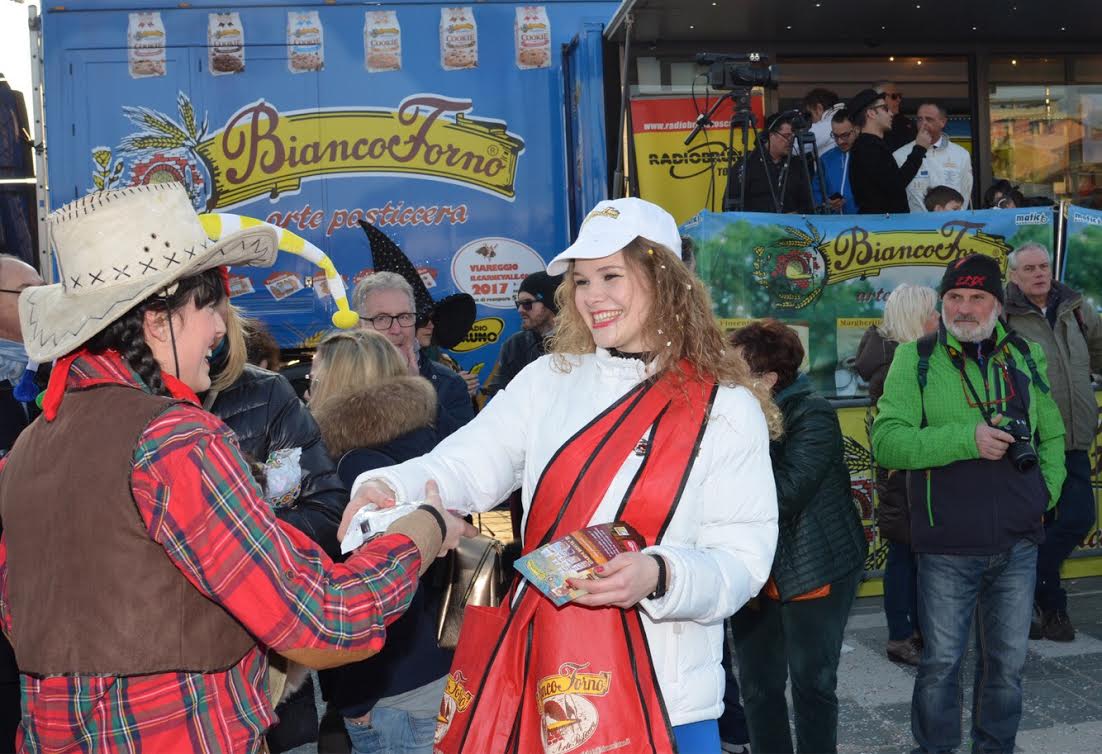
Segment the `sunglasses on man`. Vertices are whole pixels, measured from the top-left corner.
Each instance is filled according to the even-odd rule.
[[[535,304],[540,302],[535,299],[524,300],[518,299],[514,300],[516,308],[527,312],[530,311]]]

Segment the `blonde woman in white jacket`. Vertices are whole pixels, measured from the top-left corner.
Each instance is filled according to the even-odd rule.
[[[530,364],[470,423],[423,457],[358,477],[341,532],[361,505],[389,506],[439,494],[446,508],[463,511],[487,511],[520,487],[524,505],[524,552],[589,524],[626,520],[642,533],[648,545],[642,552],[623,553],[607,564],[597,580],[583,582],[588,594],[559,609],[537,591],[518,585],[501,609],[469,608],[438,721],[438,752],[567,752],[578,748],[643,752],[720,752],[716,719],[721,714],[724,677],[720,664],[723,621],[756,595],[770,573],[777,537],[776,495],[769,454],[770,434],[779,428],[779,417],[764,388],[754,383],[744,362],[725,346],[703,286],[679,260],[680,240],[673,217],[652,203],[630,198],[602,202],[587,216],[576,242],[552,261],[547,271],[566,276],[558,292],[560,319],[551,354]]]

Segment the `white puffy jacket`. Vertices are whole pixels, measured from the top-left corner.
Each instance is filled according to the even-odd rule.
[[[725,681],[721,668],[722,622],[757,594],[770,573],[777,539],[777,508],[766,421],[755,397],[745,388],[720,387],[699,452],[677,510],[660,544],[646,551],[660,553],[669,564],[668,591],[662,599],[641,601],[644,623],[655,667],[672,726],[719,718]],[[601,349],[596,354],[576,357],[569,373],[557,369],[549,355],[530,364],[469,423],[438,445],[431,453],[400,465],[364,473],[353,486],[378,477],[393,487],[399,503],[421,499],[426,481],[436,479],[446,508],[482,512],[495,506],[520,486],[526,515],[537,482],[546,464],[563,443],[645,377],[645,367],[639,360],[613,357]],[[611,522],[642,459],[631,453],[613,481],[590,523]]]

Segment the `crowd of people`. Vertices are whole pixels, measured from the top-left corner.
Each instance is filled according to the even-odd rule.
[[[818,87],[806,93],[799,110],[782,111],[766,118],[760,141],[736,168],[735,180],[729,182],[726,208],[775,213],[900,214],[972,207],[973,187],[972,157],[967,150],[952,141],[946,131],[950,115],[944,103],[929,98],[919,102],[914,120],[901,112],[903,96],[894,82],[882,81],[844,101],[833,91]],[[983,208],[1013,208],[1052,202],[1045,199],[1027,199],[1009,180],[997,179],[983,194]],[[797,126],[806,127],[807,140],[798,139]]]
[[[837,674],[845,625],[862,579],[868,544],[853,500],[837,413],[800,372],[805,350],[793,329],[769,318],[723,334],[673,218],[655,204],[632,198],[601,202],[589,213],[572,245],[520,284],[515,298],[523,328],[504,343],[494,372],[480,381],[443,354],[472,327],[474,303],[462,295],[434,301],[401,250],[371,232],[375,271],[352,292],[359,327],[330,333],[316,345],[305,402],[279,372],[279,347],[229,303],[224,265],[270,265],[276,255],[276,231],[263,224],[209,239],[181,186],[170,184],[91,195],[52,213],[49,223],[66,281],[50,285],[16,258],[0,257],[0,372],[5,454],[0,461],[0,625],[7,640],[0,678],[0,746],[26,750],[283,751],[331,732],[325,752],[540,752],[580,734],[591,749],[660,752],[828,752],[838,748]],[[1078,293],[1053,280],[1049,251],[1032,242],[1011,253],[1006,286],[997,261],[974,254],[949,263],[938,289],[901,285],[888,298],[882,323],[864,334],[856,365],[869,384],[880,533],[890,544],[884,579],[888,658],[917,667],[911,726],[920,751],[943,752],[960,747],[961,666],[976,613],[978,646],[971,739],[978,750],[1012,752],[1022,709],[1021,676],[1029,640],[1074,640],[1059,568],[1094,523],[1088,449],[1094,436],[1092,371],[1102,371],[1102,323]],[[464,518],[512,499],[524,554],[587,525],[627,521],[646,545],[604,563],[595,579],[568,582],[585,593],[560,608],[519,578],[498,607],[469,607],[455,651],[439,642],[437,625],[449,570],[442,556],[475,531]],[[865,206],[849,158],[867,152],[894,170],[891,206],[936,211],[966,207],[971,182],[952,184],[943,109],[924,103],[911,141],[888,144],[898,92],[887,83],[844,106],[817,92],[814,110],[838,146],[823,155],[833,207]],[[91,266],[139,267],[153,241],[186,250],[190,262],[111,283],[91,279]],[[347,555],[339,547],[357,513],[409,504],[417,507]],[[775,132],[779,156],[790,150],[789,122]],[[311,669],[328,704],[318,721]]]

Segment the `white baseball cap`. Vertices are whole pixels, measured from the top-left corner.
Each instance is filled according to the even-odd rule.
[[[629,197],[620,199],[600,201],[588,214],[582,223],[578,236],[573,244],[554,258],[547,267],[547,273],[553,276],[567,272],[569,261],[575,259],[599,259],[616,253],[640,236],[666,247],[680,258],[681,254],[681,238],[676,223],[671,215],[659,206],[639,198]]]

